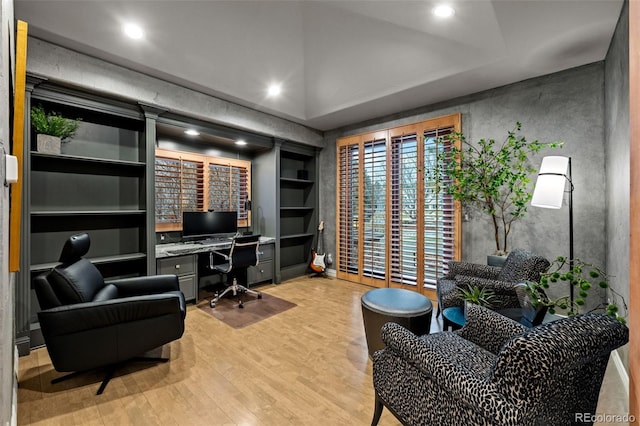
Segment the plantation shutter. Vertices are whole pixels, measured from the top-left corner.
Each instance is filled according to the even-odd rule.
[[[425,225],[424,232],[424,285],[435,286],[437,278],[448,272],[448,262],[456,259],[456,243],[457,237],[456,216],[460,213],[452,196],[448,195],[443,191],[437,194],[435,190],[435,181],[429,178],[430,173],[425,173],[424,186],[425,193],[424,210]],[[424,159],[425,169],[434,169],[436,162],[437,154],[451,149],[451,143],[444,137],[454,131],[454,127],[424,131]]]
[[[247,167],[210,163],[209,166],[208,191],[209,209],[216,211],[238,211],[238,222],[246,222],[248,219],[248,213],[246,201],[250,200],[249,189],[249,171]]]
[[[386,138],[379,134],[369,140],[365,140],[363,144],[362,175],[363,196],[360,205],[362,211],[361,218],[361,233],[359,237],[362,242],[361,246],[363,255],[362,262],[362,268],[363,276],[378,280],[384,280],[386,276],[386,177],[387,160],[386,155]]]
[[[437,152],[451,148],[441,138],[460,128],[460,114],[442,117],[378,132],[339,139],[337,143],[337,266],[337,277],[378,287],[406,287],[422,293],[433,290],[438,277],[446,272],[448,262],[460,258],[460,207],[454,200],[443,192],[436,194],[432,174]]]
[[[337,242],[337,276],[346,280],[350,274],[359,274],[359,255],[357,243],[358,239],[359,177],[359,147],[357,143],[340,146],[338,150],[338,167],[337,218],[338,237]]]
[[[155,165],[155,198],[156,230],[181,230],[182,222],[182,211],[202,210],[204,206],[203,192],[204,168],[203,162],[179,158],[169,158],[156,156]]]
[[[251,225],[251,214],[247,201],[251,201],[251,162],[244,160],[214,157],[184,152],[156,148],[155,155],[156,231],[182,231],[182,211],[238,211],[238,227],[247,227]]]
[[[392,282],[416,286],[420,262],[420,254],[418,250],[418,225],[421,221],[418,212],[419,199],[418,174],[419,168],[417,134],[413,132],[391,137],[391,165],[392,169],[390,185],[390,198],[391,214],[390,227],[391,259],[390,270]]]

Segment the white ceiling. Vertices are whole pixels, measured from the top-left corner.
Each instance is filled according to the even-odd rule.
[[[209,1],[115,1],[15,0],[15,17],[27,21],[31,35],[173,82],[322,130],[328,129],[421,106],[604,59],[620,13],[623,0],[448,0],[456,11],[454,17],[447,20],[436,18],[430,12],[439,1],[370,0],[334,1],[259,0]],[[138,42],[125,38],[120,29],[125,21],[134,21],[143,26],[147,36]],[[276,99],[266,97],[266,87],[271,82],[282,82],[283,95]]]

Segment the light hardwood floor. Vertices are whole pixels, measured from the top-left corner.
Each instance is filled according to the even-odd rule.
[[[100,397],[95,395],[102,376],[89,374],[55,385],[49,383],[51,379],[60,376],[53,368],[45,348],[19,359],[18,425],[127,425],[366,425],[370,424],[374,398],[371,375],[371,362],[368,358],[361,313],[360,296],[371,288],[331,278],[303,278],[276,285],[261,286],[260,290],[296,303],[296,307],[243,329],[234,329],[190,304],[185,333],[181,339],[163,347],[162,355],[170,358],[169,363],[150,366],[138,365],[127,367],[114,378]],[[401,424],[385,409],[379,425],[396,426]],[[619,403],[607,389],[602,390],[614,404]],[[439,327],[439,322],[432,322],[432,329]],[[602,412],[617,413],[604,407]]]

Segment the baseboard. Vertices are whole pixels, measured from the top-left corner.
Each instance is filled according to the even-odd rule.
[[[17,426],[17,403],[18,383],[18,379],[19,365],[18,367],[19,359],[19,354],[17,346],[15,346],[14,355],[14,380],[12,392],[13,392],[12,397],[12,402],[11,425],[13,426]]]
[[[627,399],[629,395],[629,376],[627,370],[624,365],[619,354],[618,350],[614,350],[611,354],[611,358],[617,371],[621,381],[623,388],[626,393]]]

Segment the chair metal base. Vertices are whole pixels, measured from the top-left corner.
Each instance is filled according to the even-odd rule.
[[[141,362],[164,363],[168,362],[169,358],[157,357],[135,357],[121,363],[113,364],[105,367],[106,369],[105,376],[96,394],[97,395],[101,395],[110,381],[113,377],[117,368],[129,362]],[[88,372],[89,371],[76,371],[55,379],[51,380],[51,384],[59,383],[71,379]]]
[[[238,296],[238,307],[243,309],[243,302],[239,294],[249,293],[250,294],[256,295],[258,299],[262,299],[262,294],[259,292],[250,289],[237,283],[235,280],[231,285],[226,288],[221,294],[216,293],[215,297],[210,301],[210,307],[215,308],[216,303],[229,292],[233,292],[233,296]]]

